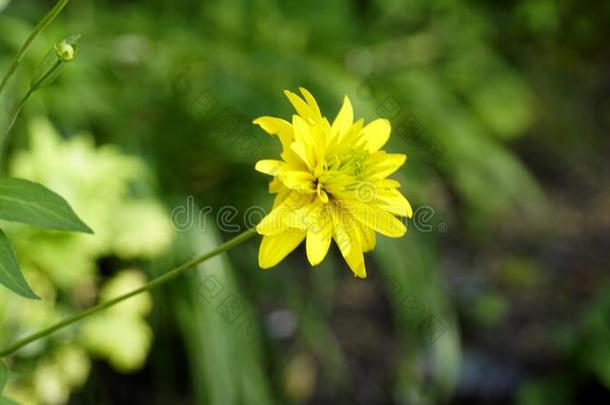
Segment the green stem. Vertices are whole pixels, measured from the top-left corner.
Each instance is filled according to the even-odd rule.
[[[11,130],[15,123],[20,113],[28,99],[32,94],[34,90],[30,89],[25,96],[24,96],[15,109],[10,119],[7,127],[0,137],[0,148],[2,148],[5,139]],[[0,154],[2,151],[0,149]]]
[[[189,261],[150,281],[142,287],[123,295],[99,304],[43,330],[22,339],[0,352],[0,358],[5,357],[15,352],[19,349],[35,341],[45,337],[80,320],[113,306],[127,299],[157,287],[177,277],[186,271],[211,258],[219,254],[229,250],[252,238],[257,232],[253,229],[249,229],[211,251]]]
[[[19,103],[15,109],[10,119],[7,127],[0,137],[0,168],[3,162],[5,146],[5,140],[13,127],[19,115],[25,104],[29,98],[51,75],[55,74],[56,71],[62,67],[63,61],[57,60],[54,64],[39,80],[32,84],[30,88],[26,94]]]
[[[38,35],[58,16],[70,0],[59,0],[55,5],[39,22],[22,45],[15,56],[1,82],[0,83],[0,94],[1,94],[8,81],[13,74],[29,48]]]
[[[0,148],[3,144],[5,139],[9,133],[12,128],[25,104],[29,98],[45,81],[48,78],[55,73],[57,69],[61,67],[63,62],[57,60],[54,64],[39,80],[32,84],[29,90],[19,103],[16,108],[11,118],[7,127],[0,137]]]

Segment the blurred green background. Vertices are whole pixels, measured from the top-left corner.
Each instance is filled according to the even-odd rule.
[[[28,302],[0,289],[0,342],[2,346],[104,299],[136,287],[192,255],[209,250],[253,222],[272,206],[265,176],[253,171],[255,161],[278,154],[277,142],[250,123],[258,115],[288,117],[292,110],[281,91],[306,86],[317,98],[326,116],[334,117],[344,94],[351,96],[357,116],[390,118],[394,134],[386,150],[407,153],[410,159],[397,175],[404,193],[418,209],[407,236],[396,241],[381,237],[377,249],[367,256],[368,280],[355,280],[335,249],[321,266],[310,269],[301,248],[273,270],[264,273],[257,268],[257,240],[247,243],[149,295],[137,298],[19,352],[7,362],[14,374],[6,393],[24,404],[448,404],[495,403],[540,404],[609,403],[610,399],[610,199],[608,155],[610,151],[610,3],[561,0],[466,1],[386,0],[291,1],[283,0],[80,0],[71,2],[30,51],[0,101],[0,127],[26,90],[36,67],[53,44],[74,33],[83,34],[78,54],[55,82],[32,96],[14,128],[3,173],[39,181],[65,197],[97,234],[89,237],[14,226],[8,229],[27,277],[44,301]],[[23,40],[55,2],[39,0],[0,0],[0,68],[4,71]]]

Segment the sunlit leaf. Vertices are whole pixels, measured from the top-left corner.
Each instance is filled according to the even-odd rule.
[[[14,252],[9,240],[4,232],[0,229],[0,283],[14,292],[24,297],[32,299],[40,299],[32,290],[25,279],[21,271]],[[0,384],[2,379],[0,374]]]
[[[0,219],[10,221],[19,222],[50,229],[92,233],[91,229],[79,219],[67,202],[60,196],[40,184],[21,179],[4,177],[0,179]]]

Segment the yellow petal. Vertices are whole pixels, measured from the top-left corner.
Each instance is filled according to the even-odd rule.
[[[345,95],[343,104],[340,110],[332,124],[331,129],[333,134],[338,134],[343,133],[349,130],[353,123],[353,110],[352,105],[348,97]]]
[[[277,176],[282,168],[284,168],[286,164],[285,162],[277,160],[273,160],[261,160],[256,163],[255,168],[256,171],[273,176]]]
[[[375,152],[369,159],[369,165],[366,170],[366,173],[362,176],[378,179],[382,179],[394,173],[405,163],[407,156],[403,154],[391,154],[384,152]]]
[[[369,227],[382,234],[389,237],[402,237],[406,232],[406,226],[392,214],[382,209],[371,207],[367,205],[354,202],[344,204],[349,211],[351,212],[356,219],[364,225]]]
[[[286,218],[290,210],[284,205],[280,205],[263,218],[256,228],[257,233],[264,235],[276,235],[287,231],[289,228],[286,224],[285,218]]]
[[[319,107],[315,99],[311,93],[306,89],[302,87],[299,88],[299,89],[303,95],[307,103],[311,108],[311,109],[317,117],[321,118],[321,112]]]
[[[350,268],[356,277],[364,279],[367,277],[366,272],[366,268],[363,254],[363,250],[358,246],[357,248],[353,247],[352,248],[349,255],[344,257]]]
[[[303,207],[309,205],[315,200],[315,196],[311,195],[314,193],[302,193],[295,191],[291,191],[290,195],[286,199],[284,202],[285,205],[292,209]]]
[[[309,126],[305,120],[299,116],[295,115],[293,117],[293,125],[295,141],[291,146],[291,148],[307,165],[310,169],[314,168],[316,164],[314,151],[316,147],[316,145]]]
[[[340,217],[343,215],[351,215],[346,210],[342,210],[339,208],[330,211],[333,224],[333,238],[343,255],[348,255],[351,249],[351,242],[347,231],[344,226],[343,222]]]
[[[384,189],[399,188],[401,183],[396,180],[392,179],[389,179],[385,178],[387,179],[382,179],[375,182],[375,185],[380,189]]]
[[[331,139],[330,146],[327,148],[337,153],[349,153],[354,149],[354,145],[356,144],[361,132],[363,125],[364,121],[363,119],[359,119],[351,125],[347,131],[346,131],[331,135]]]
[[[258,125],[266,132],[271,135],[278,135],[282,144],[283,148],[286,148],[292,143],[293,137],[291,124],[289,122],[279,118],[266,116],[257,118],[252,122],[257,125]]]
[[[297,142],[293,142],[290,147],[290,150],[304,163],[308,170],[311,170],[311,167],[313,167],[313,159],[311,159],[309,155],[306,147],[303,143]]]
[[[397,190],[391,190],[380,192],[378,199],[381,203],[379,207],[396,215],[411,218],[413,214],[412,208],[408,200]]]
[[[281,186],[278,186],[279,191],[275,199],[274,200],[272,209],[274,209],[281,205],[285,203],[286,200],[290,198],[292,193],[294,193],[294,191],[289,189],[283,185],[284,184],[280,182]],[[279,179],[275,178],[274,181],[277,180],[279,181]]]
[[[361,141],[364,142],[366,150],[370,152],[376,152],[384,146],[390,137],[391,127],[390,122],[386,119],[376,119],[363,128],[361,134]]]
[[[316,192],[321,201],[326,204],[327,203],[329,202],[329,198],[327,193],[326,192],[322,187],[321,183],[318,183],[316,190]]]
[[[347,232],[347,238],[349,239],[349,243],[337,243],[342,254],[348,265],[356,277],[366,278],[366,270],[364,261],[363,252],[358,236],[353,229]],[[349,245],[349,249],[345,248]]]
[[[285,187],[281,181],[277,178],[273,178],[273,179],[269,184],[269,193],[278,193]]]
[[[293,190],[306,193],[315,193],[315,185],[313,181],[314,179],[313,175],[309,172],[297,170],[286,170],[279,173],[278,177],[282,182],[287,187]]]
[[[312,266],[319,264],[326,257],[332,238],[332,221],[329,215],[328,210],[323,208],[317,211],[314,220],[310,221],[307,233],[306,245],[307,257]]]
[[[375,248],[376,244],[376,235],[374,230],[364,225],[359,224],[358,229],[358,234],[360,238],[360,242],[363,252],[367,252],[371,251]]]
[[[291,207],[287,212],[284,221],[287,226],[293,228],[305,231],[309,228],[309,224],[311,215],[311,212],[313,208],[313,204],[307,204],[300,207]]]
[[[275,235],[286,231],[290,229],[307,230],[311,214],[315,207],[312,203],[316,197],[312,195],[306,195],[290,190],[289,194],[282,190],[274,202],[273,210],[261,220],[256,229],[259,234],[266,235]]]
[[[276,265],[281,261],[301,243],[306,235],[305,231],[289,230],[289,231],[276,235],[264,235],[259,250],[259,266],[264,269],[270,268]]]
[[[302,118],[307,119],[311,119],[315,120],[317,117],[315,113],[309,105],[302,99],[298,95],[287,90],[284,91],[286,96],[294,107],[297,112]]]

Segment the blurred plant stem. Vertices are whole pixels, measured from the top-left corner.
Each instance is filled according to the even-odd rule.
[[[33,342],[48,336],[55,332],[81,320],[94,314],[111,307],[123,301],[159,286],[175,278],[188,270],[209,259],[233,248],[248,240],[256,235],[255,229],[249,229],[211,251],[195,258],[150,281],[142,287],[120,296],[99,304],[41,331],[24,338],[18,341],[6,349],[0,351],[0,358],[7,356],[15,352],[21,348]]]
[[[29,98],[42,84],[46,82],[49,77],[55,75],[55,72],[59,70],[63,62],[58,59],[53,66],[42,77],[32,84],[30,88],[26,94],[19,103],[15,109],[10,119],[7,127],[0,137],[0,148],[3,148],[4,141],[8,134],[12,128],[23,107]],[[1,152],[0,154],[0,160],[1,158]]]
[[[3,161],[5,141],[25,104],[33,93],[43,86],[53,81],[59,74],[62,69],[64,64],[74,60],[75,47],[81,35],[73,35],[52,49],[47,55],[37,70],[33,78],[28,91],[18,104],[10,118],[7,127],[0,136],[0,167]]]
[[[8,82],[8,81],[13,74],[33,42],[40,33],[58,16],[70,0],[59,0],[56,4],[39,22],[19,49],[12,62],[0,83],[0,95]]]

